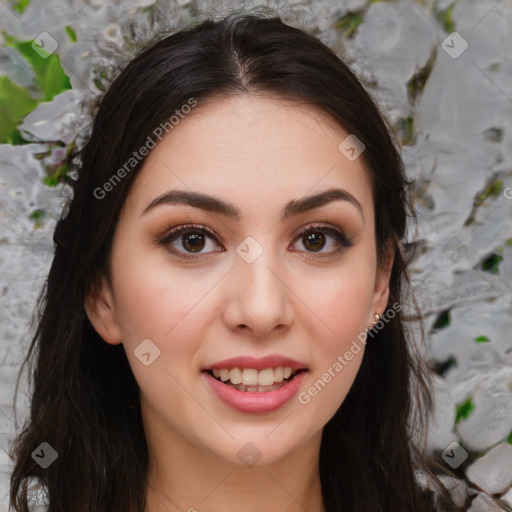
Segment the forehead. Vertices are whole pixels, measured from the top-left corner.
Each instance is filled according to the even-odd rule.
[[[373,210],[370,178],[362,157],[351,162],[339,149],[339,145],[350,134],[318,108],[288,100],[247,95],[210,99],[197,105],[190,113],[182,117],[154,148],[146,159],[127,200],[132,208],[142,212],[149,201],[169,189],[195,190],[226,198],[238,204],[242,212],[251,206],[261,209],[267,206],[284,204],[288,200],[335,187],[342,187],[357,198],[370,215]]]

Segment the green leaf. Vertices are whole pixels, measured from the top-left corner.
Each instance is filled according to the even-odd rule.
[[[19,0],[18,2],[13,5],[13,9],[22,14],[26,8],[27,8],[30,3],[31,0]]]
[[[416,135],[414,125],[414,117],[408,117],[401,120],[401,126],[400,126],[402,133],[402,142],[406,145],[410,145],[414,144],[416,139]]]
[[[467,419],[473,411],[475,406],[470,396],[466,401],[456,406],[456,415],[455,424],[459,423],[463,419]]]
[[[350,12],[344,16],[337,21],[335,26],[339,29],[346,38],[352,38],[354,35],[358,27],[363,20],[363,15],[357,13]]]
[[[2,121],[0,128],[0,143],[21,144],[27,143],[21,136],[17,128],[25,116],[29,114],[42,101],[49,101],[58,94],[72,88],[69,78],[64,72],[61,66],[59,57],[55,54],[49,54],[45,51],[46,58],[41,57],[32,47],[33,40],[21,41],[2,30],[6,45],[15,48],[28,62],[34,71],[36,86],[42,97],[35,98],[28,89],[14,83],[6,76],[0,75],[0,114]]]
[[[483,261],[482,266],[482,270],[487,271],[494,274],[499,274],[499,269],[498,267],[502,260],[503,260],[503,256],[493,253],[487,258]]]
[[[62,69],[58,56],[54,54],[47,58],[49,61],[47,66],[43,85],[43,89],[45,97],[45,101],[48,101],[58,94],[66,90],[71,89],[71,85],[69,79]]]
[[[407,84],[407,89],[410,97],[414,99],[422,93],[425,87],[427,81],[432,71],[435,62],[436,54],[434,50],[429,59],[423,68],[420,68],[411,78]]]
[[[21,41],[14,37],[9,35],[5,31],[1,31],[5,39],[5,44],[18,50],[25,58],[29,63],[34,71],[36,84],[43,94],[43,101],[50,101],[53,97],[62,92],[71,88],[71,84],[69,78],[62,69],[59,57],[55,53],[51,54],[42,49],[39,50],[45,55],[45,59],[37,52],[33,49],[32,44],[35,40]]]
[[[43,178],[43,183],[48,186],[51,187],[56,187],[58,184],[59,183],[58,178],[57,178],[52,175],[53,176],[48,176]]]
[[[451,320],[450,314],[450,310],[445,310],[440,313],[437,318],[433,325],[433,329],[438,329],[436,330],[442,329],[446,327],[450,324]]]
[[[487,186],[483,193],[477,196],[475,200],[476,207],[482,205],[487,198],[491,196],[495,197],[499,196],[503,187],[503,181],[498,179],[493,182]]]
[[[65,30],[71,42],[73,43],[77,42],[77,36],[75,30],[69,25],[65,27]]]
[[[0,124],[0,143],[21,144],[25,143],[19,133],[17,127],[25,116],[33,110],[39,102],[31,96],[28,90],[14,83],[9,77],[0,75],[0,117],[2,121]]]
[[[40,227],[42,218],[44,217],[44,211],[40,209],[35,209],[29,216],[29,218],[35,221],[34,227],[36,228],[36,229]]]
[[[436,13],[436,16],[442,25],[445,32],[450,34],[456,29],[453,22],[452,17],[453,6],[452,6],[442,11]]]
[[[46,150],[48,151],[38,153],[34,153],[32,154],[34,158],[38,160],[42,160],[47,157],[51,155],[51,150]]]
[[[485,343],[490,342],[489,338],[483,335],[476,337],[475,340],[476,342],[481,343]]]
[[[59,182],[65,179],[69,170],[69,164],[65,161],[64,161],[54,169],[52,174],[43,178],[43,182],[48,186],[53,187],[57,186]]]
[[[512,445],[512,430],[509,435],[507,440],[508,442],[508,443]]]

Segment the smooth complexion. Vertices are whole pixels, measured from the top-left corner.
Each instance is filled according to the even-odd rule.
[[[359,370],[363,350],[306,406],[295,397],[279,409],[265,414],[245,414],[222,402],[206,383],[202,369],[231,357],[280,355],[306,363],[308,370],[298,391],[306,391],[350,346],[359,333],[372,324],[374,312],[382,313],[386,308],[392,255],[383,269],[377,266],[374,212],[370,178],[361,156],[351,163],[337,148],[349,134],[316,108],[270,97],[242,95],[203,102],[153,149],[131,189],[121,213],[113,242],[110,279],[103,277],[86,301],[88,317],[107,344],[123,344],[141,393],[142,416],[149,449],[147,512],[183,510],[260,512],[270,508],[284,512],[323,511],[318,465],[322,429],[343,402]],[[224,213],[162,199],[171,190],[207,194],[231,205]],[[289,202],[299,201],[331,189],[341,189],[354,200],[336,199],[310,209],[292,212],[282,219],[283,210]],[[150,339],[162,353],[149,367],[142,364],[133,352],[144,339]],[[249,264],[235,250],[248,237],[252,237],[264,251]],[[252,467],[245,466],[237,455],[249,442],[256,447],[262,459]],[[169,241],[168,230],[193,223],[188,235],[182,231]],[[352,246],[343,246],[327,228],[339,230]],[[310,227],[317,234],[316,245],[300,232]],[[199,252],[193,252],[191,240],[195,235]],[[212,232],[201,236],[198,227]]]

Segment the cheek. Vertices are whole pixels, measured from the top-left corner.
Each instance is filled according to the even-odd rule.
[[[315,346],[315,359],[319,364],[315,370],[315,377],[319,378],[328,383],[335,381],[335,385],[328,384],[331,390],[341,385],[342,390],[346,388],[345,382],[350,386],[356,375],[364,353],[365,343],[365,330],[368,326],[368,313],[371,303],[372,293],[367,284],[361,283],[359,287],[352,283],[348,285],[331,286],[322,297],[320,310],[324,312],[322,320],[326,327],[324,336],[317,336]]]
[[[159,402],[165,394],[169,402],[177,403],[173,397],[179,396],[182,391],[179,382],[186,382],[189,377],[190,368],[194,363],[197,351],[201,345],[208,322],[203,305],[204,300],[198,303],[198,299],[205,295],[205,282],[198,279],[190,279],[183,273],[169,271],[165,274],[154,266],[144,264],[140,259],[136,264],[119,267],[117,288],[119,292],[116,307],[118,318],[124,330],[123,345],[135,377],[144,394],[154,402],[154,407],[159,408]],[[139,347],[148,342],[142,340],[149,340],[150,363],[147,367],[139,357],[141,353]],[[159,355],[153,359],[153,352]],[[124,280],[121,276],[131,276]]]
[[[346,264],[328,279],[319,280],[322,286],[316,291],[309,304],[312,311],[318,312],[320,330],[309,334],[314,341],[313,348],[315,365],[305,385],[305,391],[299,398],[299,403],[307,409],[308,413],[314,415],[325,424],[335,413],[346,397],[358,373],[365,350],[365,330],[368,326],[368,317],[372,302],[374,289],[374,276],[373,263],[368,259],[354,257],[347,260]]]
[[[130,258],[113,259],[114,272],[115,306],[118,320],[127,334],[131,337],[135,336],[163,338],[168,337],[183,320],[187,320],[194,315],[194,310],[199,298],[203,297],[207,292],[210,279],[197,270],[181,271],[171,269],[168,263],[146,253],[137,254],[133,253]]]
[[[374,264],[369,258],[364,258],[354,254],[346,263],[330,275],[321,279],[309,304],[312,310],[317,312],[325,328],[325,336],[314,336],[313,339],[319,339],[319,344],[324,354],[330,357],[338,351],[343,350],[368,326],[368,319],[373,299],[375,275]]]
[[[354,334],[366,326],[368,315],[368,311],[372,303],[373,291],[373,287],[369,284],[367,279],[358,279],[356,275],[356,278],[344,279],[341,277],[337,280],[329,281],[318,296],[316,309],[322,313],[322,318],[330,329],[330,334],[339,339],[343,339]]]
[[[335,292],[331,291],[332,302],[325,302],[325,307],[330,309],[332,315],[326,318],[325,323],[329,325],[329,329],[325,329],[315,337],[313,362],[315,363],[304,385],[303,391],[298,395],[298,401],[305,414],[305,423],[313,421],[311,425],[312,430],[323,427],[333,416],[342,404],[350,390],[358,373],[365,352],[364,329],[366,325],[367,309],[363,307],[350,294],[348,301],[344,295],[336,296]]]

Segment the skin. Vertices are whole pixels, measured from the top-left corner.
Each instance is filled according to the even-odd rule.
[[[306,363],[308,372],[300,391],[306,391],[335,362],[386,307],[392,255],[383,268],[377,266],[373,204],[370,179],[362,157],[350,162],[337,148],[349,134],[316,108],[274,98],[243,95],[202,102],[153,149],[132,187],[121,212],[112,249],[110,278],[102,277],[86,300],[86,311],[95,329],[108,344],[123,344],[133,372],[141,390],[142,416],[149,448],[147,512],[183,510],[257,512],[271,508],[284,511],[323,511],[318,465],[322,429],[343,402],[359,370],[364,348],[305,406],[295,398],[279,410],[266,414],[241,414],[220,401],[205,383],[201,368],[234,356],[279,354]],[[234,204],[242,211],[239,221],[185,204],[164,204],[142,213],[156,197],[171,189],[190,190],[209,194]],[[338,200],[280,221],[281,210],[288,201],[336,187],[345,189],[362,205],[362,213],[349,201]],[[189,223],[204,225],[215,232],[217,240],[206,237],[199,254],[190,251],[181,232],[166,247],[155,242],[170,228]],[[339,228],[352,240],[354,246],[333,252],[340,244],[327,232],[319,255],[299,231],[315,223]],[[150,339],[162,353],[149,367],[142,364],[133,353],[143,339]],[[235,250],[247,236],[253,237],[264,251],[253,263],[246,263]],[[244,466],[236,454],[249,442],[256,446],[262,458],[252,467]],[[196,259],[181,259],[168,250],[172,245],[180,254],[191,254]]]

